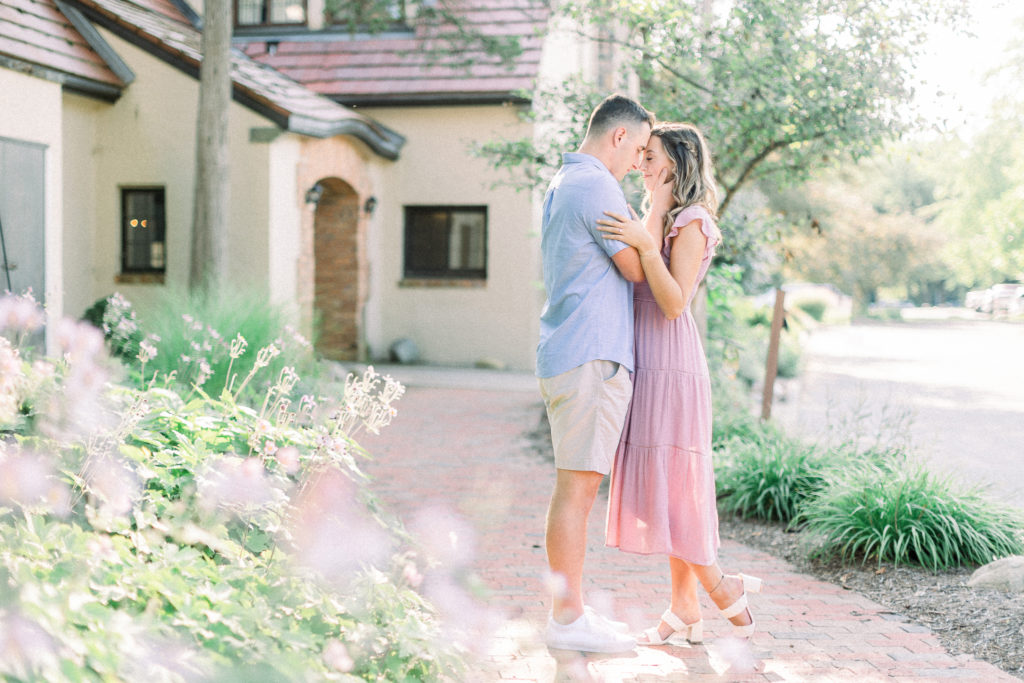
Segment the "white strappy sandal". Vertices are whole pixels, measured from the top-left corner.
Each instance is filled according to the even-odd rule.
[[[737,600],[727,607],[720,609],[721,614],[725,619],[730,619],[739,615],[745,611],[750,615],[751,623],[741,626],[733,625],[733,636],[742,639],[749,639],[755,633],[755,624],[753,613],[749,612],[747,594],[760,592],[762,584],[761,578],[741,574],[737,577],[741,579],[743,586],[743,592]]]
[[[638,645],[659,645],[664,644],[677,633],[684,632],[687,641],[692,644],[702,643],[703,627],[703,621],[700,619],[688,625],[668,608],[659,618],[672,629],[668,636],[662,638],[657,625],[643,631],[642,635],[646,637],[647,641],[638,641]]]

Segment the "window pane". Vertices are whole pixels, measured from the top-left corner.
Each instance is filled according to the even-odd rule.
[[[305,23],[305,9],[303,0],[270,0],[271,4],[270,23],[278,24]]]
[[[407,269],[423,274],[441,274],[447,269],[448,241],[448,215],[446,211],[417,210],[410,213],[407,229]]]
[[[404,24],[406,20],[406,5],[405,0],[337,0],[328,3],[329,10],[328,15],[331,22],[337,24],[347,24],[353,27],[368,27],[381,28],[391,24]]]
[[[127,272],[136,271],[160,271],[165,270],[164,190],[160,189],[123,190],[123,246],[122,269]]]
[[[485,223],[483,214],[478,212],[467,212],[455,211],[452,216],[449,253],[449,267],[454,270],[464,270],[483,269],[485,265]]]
[[[263,23],[263,0],[238,0],[238,18],[237,20],[239,25],[258,25]]]

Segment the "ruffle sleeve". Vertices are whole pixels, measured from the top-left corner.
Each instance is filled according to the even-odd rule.
[[[714,220],[710,215],[706,208],[700,205],[691,205],[683,210],[677,215],[669,232],[665,237],[663,243],[663,253],[668,254],[670,249],[670,240],[678,235],[680,229],[695,220],[699,220],[702,233],[707,237],[707,245],[705,249],[705,255],[711,253],[718,244],[719,239]]]

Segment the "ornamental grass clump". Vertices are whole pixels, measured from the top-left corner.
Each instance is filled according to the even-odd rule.
[[[935,476],[918,463],[910,463],[898,468],[865,465],[847,470],[842,478],[837,478],[803,509],[801,516],[806,532],[816,538],[814,556],[851,561],[920,565],[935,571],[951,568],[984,564],[1005,556],[1024,553],[1024,518],[1019,511],[986,497],[976,488],[960,488],[949,479]]]
[[[823,489],[829,476],[843,459],[834,453],[786,436],[777,428],[769,424],[762,424],[758,430],[742,437],[735,437],[723,443],[716,452],[716,482],[719,498],[719,508],[743,517],[790,523],[797,518],[802,507]]]

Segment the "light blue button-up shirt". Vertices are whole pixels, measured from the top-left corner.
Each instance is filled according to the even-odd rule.
[[[605,165],[594,156],[580,153],[563,154],[563,166],[553,178],[544,198],[541,247],[547,300],[541,315],[536,374],[542,378],[560,374],[592,360],[616,361],[633,371],[633,315],[632,284],[621,275],[610,257],[628,245],[616,240],[604,240],[596,222],[607,211],[629,216],[628,206],[620,185]]]

